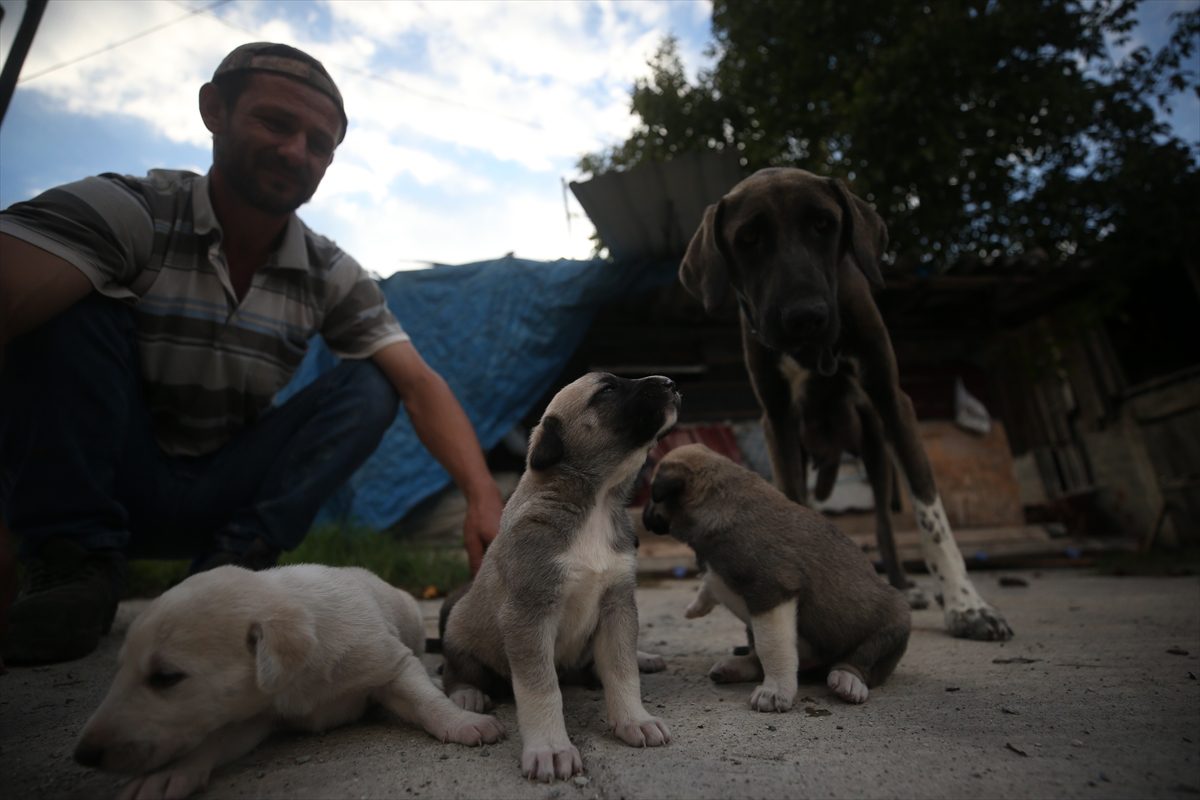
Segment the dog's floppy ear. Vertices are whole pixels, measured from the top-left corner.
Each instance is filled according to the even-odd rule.
[[[843,218],[841,247],[844,252],[849,252],[874,289],[883,289],[884,281],[879,268],[888,243],[888,235],[885,223],[870,205],[853,194],[837,179],[830,179],[830,184],[842,210]]]
[[[549,415],[544,417],[534,432],[530,444],[528,458],[529,468],[535,470],[544,470],[560,462],[565,455],[565,447],[562,435],[562,424],[560,419],[555,416]]]
[[[247,646],[254,655],[256,664],[256,683],[262,691],[271,694],[283,688],[295,674],[303,670],[317,646],[315,625],[310,613],[300,605],[286,604],[271,609],[268,615],[250,624],[247,634]]]
[[[707,206],[700,225],[691,240],[680,266],[679,277],[685,289],[703,304],[706,311],[712,313],[722,304],[728,291],[728,266],[718,243],[723,202]]]

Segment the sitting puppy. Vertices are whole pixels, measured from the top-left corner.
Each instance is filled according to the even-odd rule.
[[[604,688],[608,720],[618,738],[633,746],[659,746],[670,741],[666,725],[646,712],[641,701],[637,653],[638,621],[635,601],[636,539],[625,507],[634,481],[656,439],[676,422],[681,399],[670,380],[659,376],[630,380],[592,372],[559,391],[531,435],[526,470],[504,510],[499,535],[490,546],[472,586],[450,610],[445,624],[443,686],[452,699],[467,709],[483,710],[511,682],[523,744],[521,767],[523,775],[541,780],[566,779],[582,771],[582,758],[565,731],[558,671],[575,671],[591,663]]]
[[[126,797],[183,797],[206,785],[211,770],[251,750],[278,726],[317,732],[359,718],[373,700],[440,740],[472,745],[500,740],[505,731],[496,719],[460,709],[436,689],[421,661],[425,641],[420,611],[414,598],[363,569],[297,565],[256,572],[228,565],[192,576],[154,600],[133,622],[120,652],[118,672],[104,701],[86,724],[75,751],[76,760],[86,766],[141,776],[125,788]]]
[[[673,536],[692,547],[706,572],[700,594],[687,611],[689,617],[704,615],[719,601],[751,627],[753,653],[718,663],[710,674],[716,679],[764,680],[751,696],[750,705],[758,711],[786,711],[794,704],[798,669],[828,668],[827,685],[846,702],[861,703],[868,698],[868,688],[881,683],[893,670],[905,650],[911,627],[909,606],[903,595],[880,579],[863,553],[819,513],[794,503],[759,476],[701,445],[691,444],[669,452],[658,465],[643,516],[646,529]]]

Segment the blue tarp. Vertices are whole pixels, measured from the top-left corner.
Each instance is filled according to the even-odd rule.
[[[600,305],[671,282],[675,276],[674,264],[643,264],[566,260],[543,262],[507,257],[499,260],[397,273],[380,282],[390,307],[425,360],[446,379],[471,420],[485,452],[495,446],[549,390],[586,333]],[[451,478],[420,444],[403,409],[374,454],[321,509],[317,522],[355,522],[380,530],[394,524],[421,501],[445,487]],[[279,400],[286,399],[337,362],[317,336],[292,382],[280,393]]]

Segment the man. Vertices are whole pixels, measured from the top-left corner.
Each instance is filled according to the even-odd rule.
[[[253,42],[231,51],[199,93],[200,114],[213,137],[213,164],[207,176],[156,170],[143,179],[108,174],[53,189],[0,215],[0,517],[19,538],[26,579],[11,614],[2,656],[9,662],[53,662],[90,653],[110,625],[123,587],[126,556],[194,557],[193,572],[231,562],[260,570],[300,543],[323,500],[371,454],[402,402],[422,443],[444,465],[468,499],[464,537],[473,573],[498,529],[502,501],[469,421],[444,380],[427,366],[387,307],[381,290],[354,260],[305,226],[293,212],[313,195],[347,130],[341,93],[318,60],[288,45]],[[315,331],[344,361],[278,408],[270,400],[293,373]]]

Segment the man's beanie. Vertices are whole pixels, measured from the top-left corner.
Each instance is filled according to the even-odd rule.
[[[266,72],[280,74],[299,81],[328,96],[334,103],[341,117],[343,126],[339,142],[344,138],[348,123],[341,94],[327,71],[318,60],[306,53],[289,45],[266,42],[255,42],[241,45],[232,51],[220,62],[213,75],[213,82],[227,75],[245,72]]]

